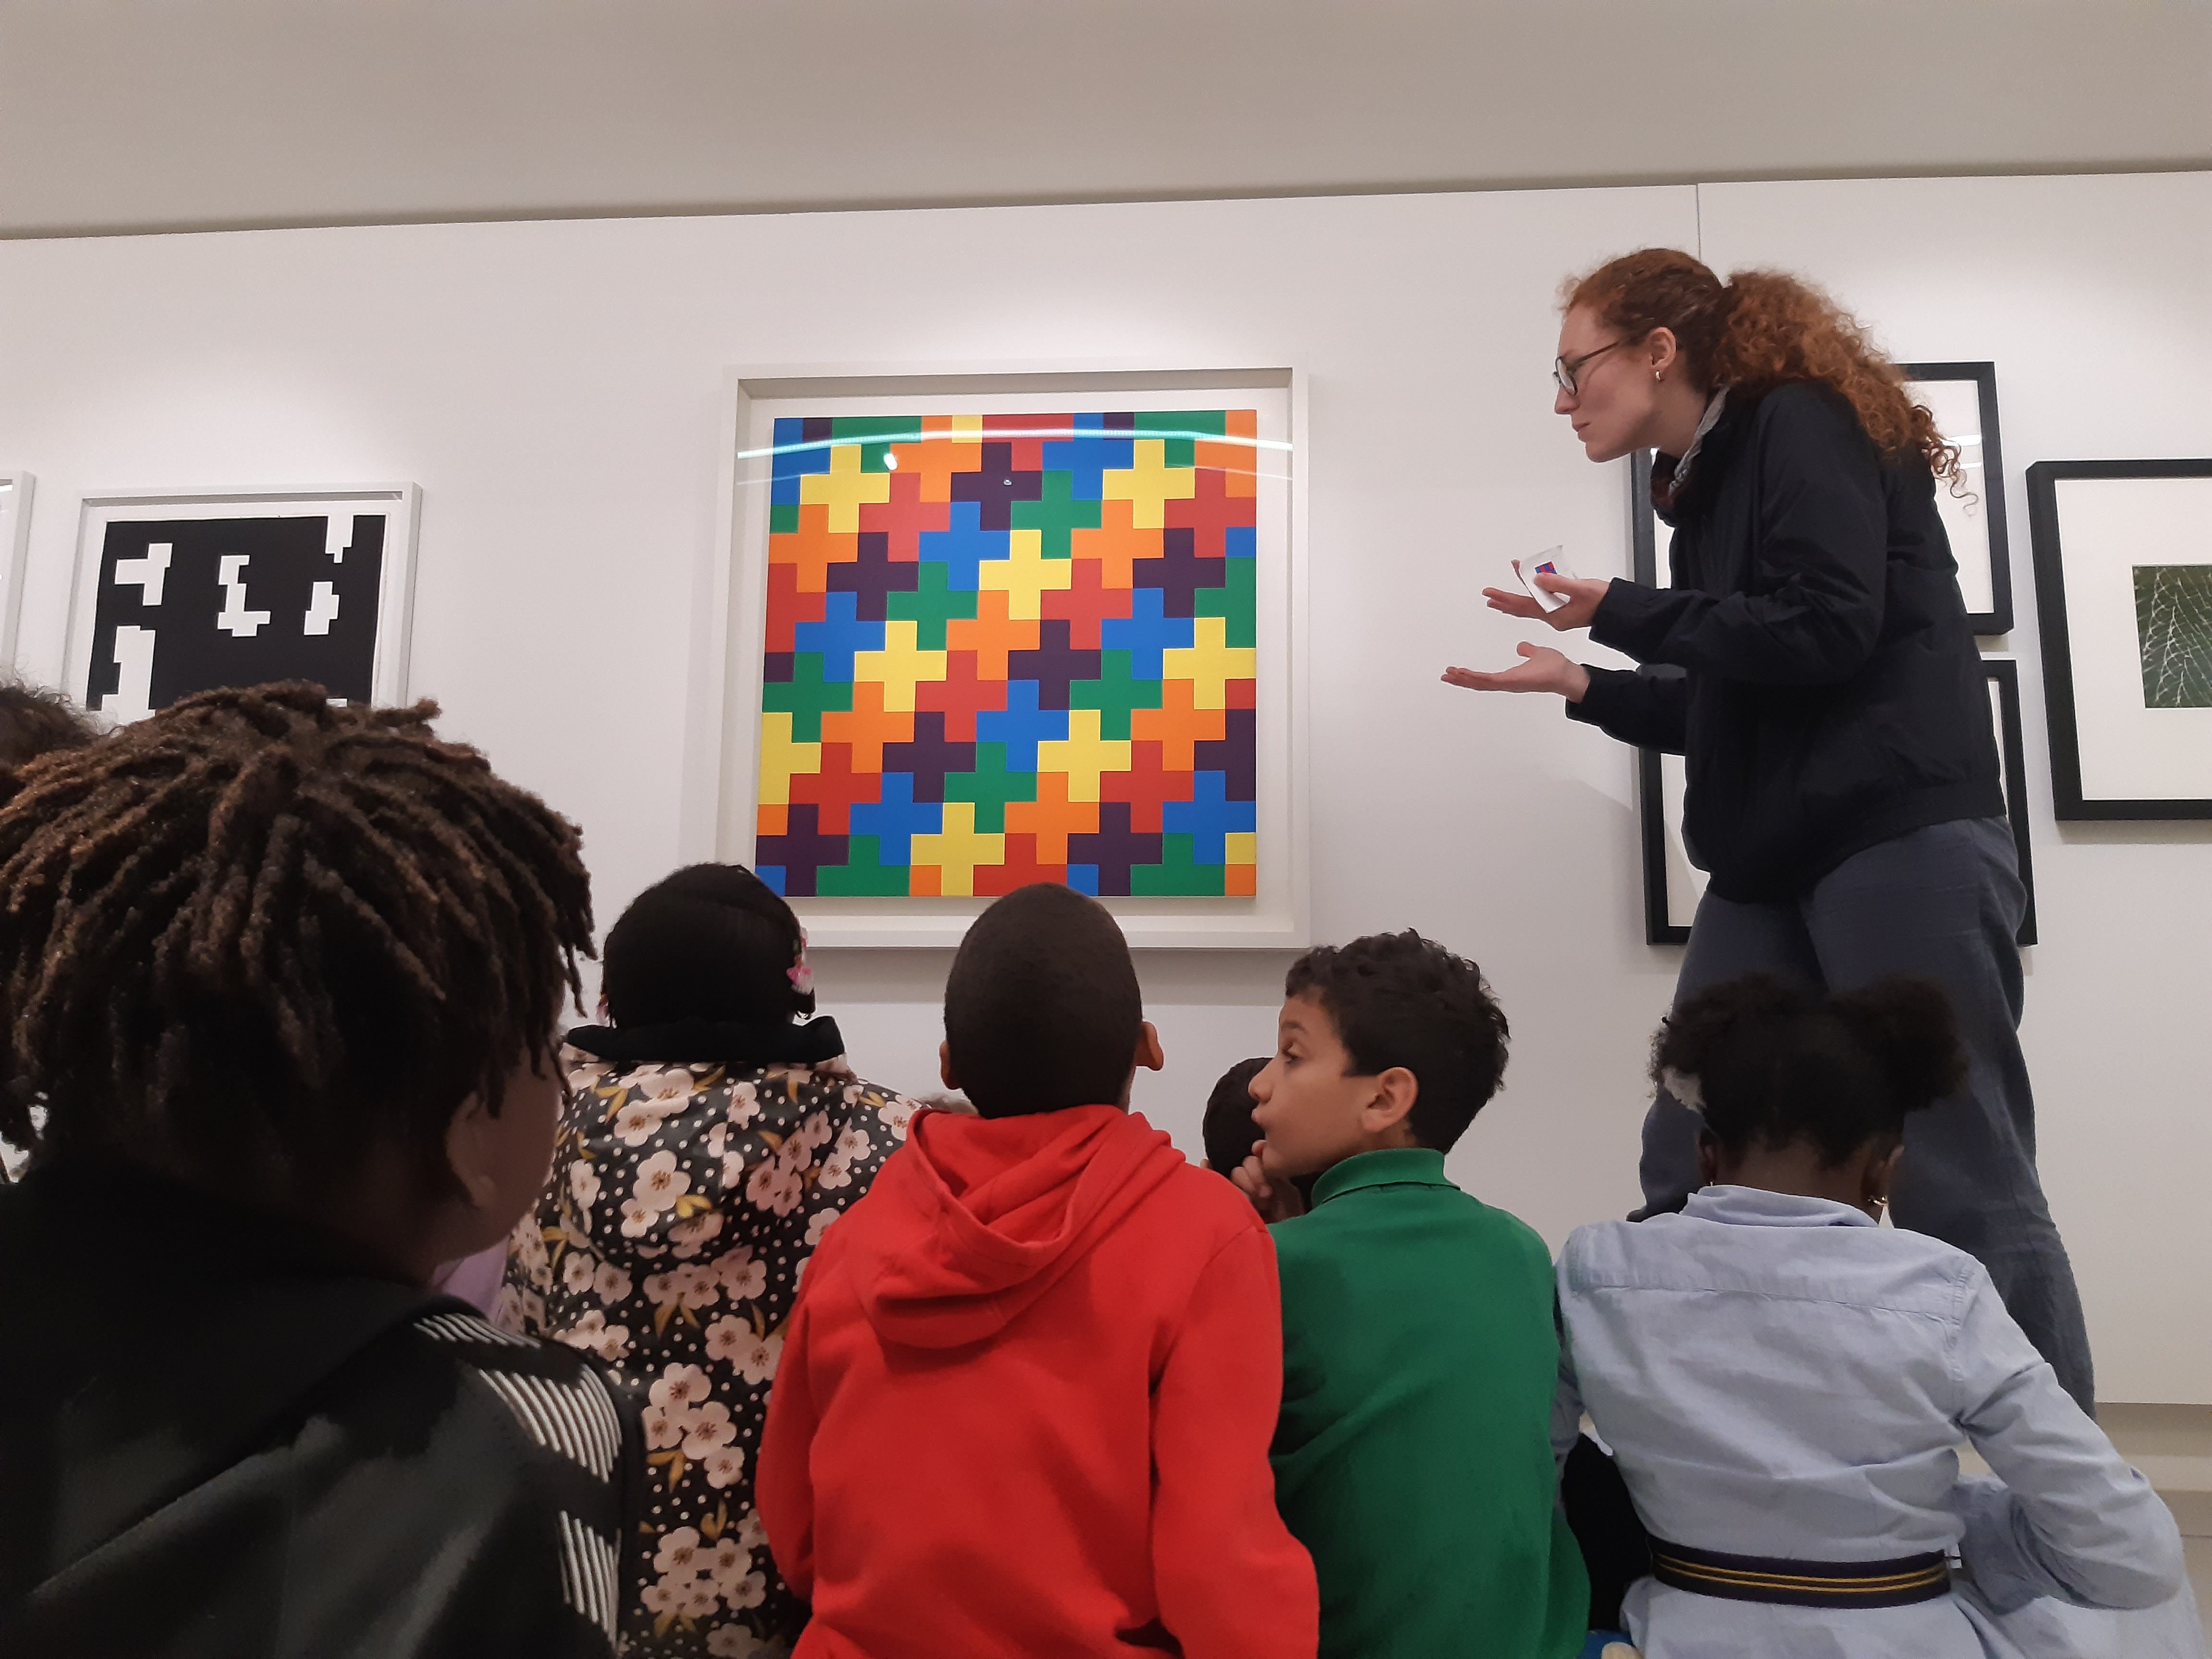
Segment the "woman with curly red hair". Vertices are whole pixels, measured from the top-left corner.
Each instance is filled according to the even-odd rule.
[[[1679,977],[1677,1004],[1708,986],[1763,969],[1838,993],[1899,973],[1936,981],[1955,1005],[1970,1060],[1965,1085],[1913,1121],[1891,1210],[1898,1223],[1966,1249],[1984,1262],[2010,1311],[2084,1407],[2093,1403],[2091,1358],[2073,1273],[2039,1183],[2030,1085],[2017,1035],[2023,980],[2015,937],[2026,900],[2005,812],[1985,686],[1934,491],[1955,473],[1956,454],[1856,321],[1814,287],[1781,272],[1739,271],[1727,283],[1686,252],[1650,248],[1612,261],[1565,287],[1555,404],[1594,462],[1654,449],[1653,504],[1674,529],[1670,587],[1604,580],[1547,581],[1566,602],[1547,613],[1528,596],[1486,589],[1492,608],[1562,630],[1582,629],[1641,664],[1633,672],[1583,666],[1549,647],[1520,644],[1521,664],[1498,673],[1450,669],[1444,678],[1469,689],[1559,693],[1574,720],[1686,757],[1686,842],[1710,876]],[[1680,1209],[1698,1182],[1694,1114],[1662,1088],[1645,1121],[1641,1173],[1649,1214]]]

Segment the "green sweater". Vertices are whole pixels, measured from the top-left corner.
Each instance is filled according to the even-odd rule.
[[[1551,1262],[1540,1237],[1517,1218],[1481,1204],[1446,1179],[1440,1152],[1410,1148],[1364,1153],[1333,1166],[1316,1184],[1310,1213],[1274,1224],[1285,1326],[1285,1398],[1272,1453],[1281,1515],[1313,1555],[1321,1589],[1321,1659],[1560,1658],[1577,1653],[1586,1635],[1589,1588],[1577,1547],[1560,1511],[1548,1427],[1559,1370]]]

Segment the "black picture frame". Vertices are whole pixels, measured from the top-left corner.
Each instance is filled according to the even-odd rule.
[[[2007,635],[2015,624],[1995,363],[1988,361],[1898,364],[1898,371],[1908,382],[1954,381],[1972,382],[1977,387],[1983,470],[1982,495],[1988,529],[1988,561],[1992,606],[1988,611],[1968,611],[1972,633],[1981,637]],[[1939,493],[1950,486],[1939,480]]]
[[[2016,934],[2016,943],[2024,947],[2037,943],[2037,920],[2031,838],[2027,807],[2019,665],[2014,659],[1984,657],[1981,661],[1985,681],[1996,690],[1996,717],[2007,819],[2015,843],[2019,873],[2027,897],[2023,919]]]
[[[2196,819],[2212,817],[2212,797],[2092,798],[2084,793],[2057,484],[2066,480],[2212,478],[2212,458],[2157,460],[2040,461],[2027,467],[2027,477],[2031,542],[2041,641],[2046,717],[2051,744],[2054,815],[2060,821]]]
[[[1686,944],[1691,928],[1673,921],[1667,879],[1665,799],[1662,750],[1649,747],[1638,750],[1638,797],[1643,865],[1645,939],[1651,945]],[[1640,586],[1662,586],[1658,563],[1657,521],[1650,496],[1654,453],[1641,449],[1632,453],[1630,472],[1630,524],[1633,578]]]

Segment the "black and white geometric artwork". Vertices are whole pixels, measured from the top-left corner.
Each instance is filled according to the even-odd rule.
[[[87,500],[71,683],[91,710],[121,723],[142,718],[196,690],[299,678],[317,683],[343,702],[395,702],[404,696],[407,602],[411,562],[414,492],[409,485],[366,490],[258,496],[112,495]]]

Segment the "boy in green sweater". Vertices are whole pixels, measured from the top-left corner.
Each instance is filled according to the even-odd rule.
[[[1549,1425],[1558,1370],[1551,1260],[1526,1224],[1465,1194],[1445,1176],[1443,1158],[1499,1085],[1508,1025],[1476,966],[1410,930],[1310,951],[1289,970],[1275,1054],[1250,1085],[1264,1142],[1236,1177],[1273,1224],[1285,1321],[1285,1396],[1272,1453],[1281,1515],[1313,1557],[1321,1587],[1321,1659],[1432,1659],[1458,1654],[1492,1659],[1566,1659],[1583,1647],[1589,1589],[1577,1548],[1559,1510]],[[1316,1176],[1306,1211],[1291,1182]]]

